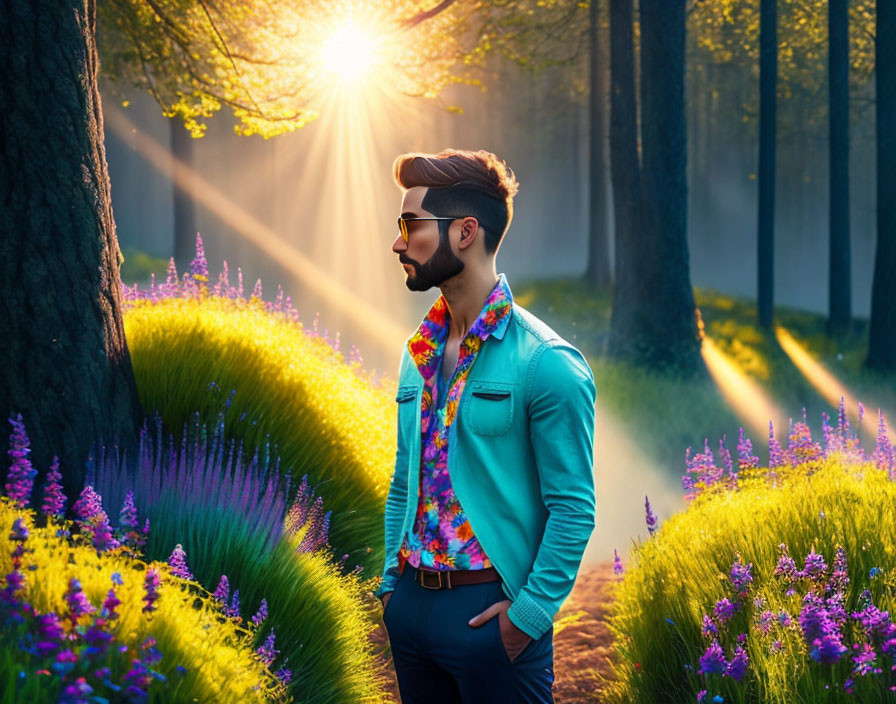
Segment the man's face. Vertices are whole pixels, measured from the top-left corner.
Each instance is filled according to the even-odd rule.
[[[407,276],[406,284],[410,291],[426,291],[459,274],[464,268],[464,262],[454,254],[447,228],[445,237],[440,236],[439,220],[426,220],[418,222],[408,222],[408,243],[397,233],[392,249],[398,256]],[[423,209],[421,205],[428,188],[419,186],[408,189],[404,194],[401,211],[403,218],[423,217],[428,218],[436,216]]]

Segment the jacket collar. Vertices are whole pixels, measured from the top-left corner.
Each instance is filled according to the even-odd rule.
[[[414,334],[407,340],[407,347],[411,357],[419,369],[422,376],[427,379],[434,375],[440,362],[445,343],[447,339],[449,314],[447,302],[441,293]],[[476,334],[483,340],[490,336],[502,340],[510,321],[513,304],[512,293],[504,273],[500,273],[499,278],[486,300],[478,317],[471,327],[469,333]]]

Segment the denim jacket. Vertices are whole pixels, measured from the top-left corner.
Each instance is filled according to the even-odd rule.
[[[508,321],[485,340],[468,377],[449,436],[448,468],[454,489],[477,538],[502,579],[504,592],[512,602],[506,616],[534,640],[551,628],[556,613],[572,589],[586,545],[595,526],[595,500],[593,470],[594,405],[596,393],[592,371],[582,353],[515,301]],[[421,453],[421,393],[424,381],[405,344],[400,364],[397,397],[398,430],[396,460],[385,507],[385,564],[378,598],[393,590],[398,578],[398,550],[417,507]]]

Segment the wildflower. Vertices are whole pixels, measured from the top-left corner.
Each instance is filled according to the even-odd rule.
[[[770,631],[771,625],[776,619],[774,612],[767,610],[762,611],[758,618],[758,629],[762,632],[766,634]]]
[[[849,650],[842,644],[839,632],[825,633],[821,638],[815,638],[812,643],[812,647],[810,655],[814,661],[824,664],[832,665],[838,662],[842,654]]]
[[[859,675],[864,676],[871,673],[878,674],[882,674],[882,668],[876,667],[877,661],[877,655],[872,646],[867,643],[854,643],[852,648],[860,650],[860,652],[852,656],[853,661],[855,665],[853,672]]]
[[[62,490],[61,481],[62,476],[59,470],[59,457],[54,455],[52,464],[48,473],[44,489],[41,512],[48,516],[60,518],[64,515],[64,508],[67,498]]]
[[[880,568],[879,568],[875,566],[871,568],[869,575],[871,579],[873,579],[881,572]]]
[[[119,618],[119,615],[116,611],[117,606],[119,606],[121,602],[116,595],[114,589],[110,588],[107,594],[107,596],[103,603],[101,611],[101,615],[108,620],[113,620]]]
[[[803,607],[798,618],[806,643],[811,645],[816,638],[820,639],[825,635],[837,631],[836,627],[828,617],[827,611],[821,598],[809,592],[803,599]]]
[[[725,475],[727,479],[729,489],[733,489],[736,488],[737,482],[737,474],[733,469],[733,465],[730,451],[727,448],[724,443],[727,434],[723,434],[722,438],[719,441],[719,454],[722,460],[725,470]]]
[[[805,421],[805,408],[803,408],[803,421],[794,424],[788,437],[788,447],[785,456],[788,463],[794,466],[820,459],[824,455],[820,443],[812,441],[810,428]]]
[[[699,659],[699,663],[698,674],[711,674],[713,673],[722,674],[726,671],[728,664],[723,651],[717,640],[714,640]]]
[[[657,529],[657,519],[651,508],[651,506],[648,498],[645,494],[646,522],[648,531],[651,536],[654,535]]]
[[[24,543],[29,538],[29,531],[25,522],[20,518],[15,518],[9,538],[9,539],[18,543],[13,551],[12,556],[16,564],[18,564],[17,560],[25,551]]]
[[[172,573],[177,577],[187,580],[195,580],[195,578],[188,568],[186,561],[186,554],[183,549],[181,544],[177,543],[171,555],[167,560],[172,569]]]
[[[741,562],[740,555],[738,554],[734,563],[733,563],[730,575],[730,580],[735,590],[739,596],[745,595],[749,588],[749,586],[753,579],[751,572],[752,568],[752,563],[745,565]]]
[[[266,666],[270,666],[280,651],[274,648],[275,636],[273,627],[263,645],[258,648],[256,652],[260,656],[261,660]]]
[[[752,442],[744,436],[742,425],[739,429],[739,439],[737,448],[738,452],[738,466],[740,471],[751,469],[758,467],[759,458],[752,453]]]
[[[616,549],[614,547],[614,561],[613,565],[614,575],[620,579],[624,572],[624,568],[621,559],[618,554]]]
[[[70,578],[68,588],[64,596],[66,603],[69,608],[69,618],[73,628],[77,623],[82,616],[92,613],[96,610],[83,593],[80,581],[76,577]]]
[[[20,599],[21,592],[23,592],[25,584],[25,578],[23,573],[19,571],[17,566],[14,566],[13,570],[6,575],[6,586],[0,592],[0,606],[10,606],[14,612],[18,610],[21,604]]]
[[[770,653],[774,654],[783,651],[783,644],[780,639],[776,639],[770,646]]]
[[[280,680],[282,684],[286,685],[291,681],[292,673],[290,669],[284,667],[276,671],[275,676]]]
[[[209,281],[207,262],[204,251],[203,243],[200,235],[197,232],[196,245],[196,257],[191,261],[190,268],[190,275],[194,281],[201,285]]]
[[[736,681],[740,681],[746,671],[749,664],[749,658],[746,650],[739,645],[735,649],[735,655],[728,664],[725,674],[729,676]]]
[[[26,432],[21,413],[17,413],[17,419],[10,418],[9,422],[13,425],[13,430],[10,435],[8,454],[12,460],[9,468],[5,487],[6,495],[21,509],[28,505],[33,486],[33,480],[38,471],[32,467],[27,455],[31,452],[29,439]]]
[[[235,589],[232,595],[230,607],[226,611],[227,615],[234,618],[240,618],[239,591],[239,589]]]
[[[266,599],[263,598],[261,602],[260,606],[256,614],[252,617],[251,621],[256,627],[263,621],[268,617],[268,609]]]
[[[138,528],[138,518],[134,498],[134,494],[132,489],[128,489],[126,495],[119,513],[119,529],[122,543],[130,547],[136,547],[139,535]]]
[[[893,448],[889,440],[886,429],[886,425],[883,412],[879,408],[879,416],[878,429],[876,443],[876,448],[871,457],[872,460],[879,469],[886,471],[891,479],[894,469],[894,455]]]
[[[824,577],[827,566],[822,555],[815,553],[814,546],[810,549],[810,554],[806,557],[804,569],[800,574],[815,581],[819,580]]]
[[[123,584],[123,580],[121,575],[120,572],[116,572],[112,574],[111,578],[113,582],[114,583],[119,585]]]
[[[145,613],[150,613],[156,609],[155,603],[159,597],[158,588],[160,584],[160,578],[158,570],[152,568],[146,569],[146,575],[144,581],[145,594],[143,599],[146,603],[142,610]]]
[[[769,421],[769,468],[772,470],[779,468],[787,464],[787,460],[777,439],[775,438],[773,425],[772,421]]]
[[[56,613],[52,611],[35,615],[34,632],[33,630],[34,647],[38,655],[42,657],[57,650],[62,647],[65,634],[60,621]]]
[[[726,597],[724,597],[714,604],[714,613],[718,622],[721,624],[729,620],[737,613],[739,606],[737,603],[733,603]]]
[[[706,614],[703,614],[702,621],[702,633],[704,637],[711,638],[718,635],[718,629],[710,616]]]
[[[229,595],[229,581],[226,575],[222,575],[218,585],[212,597],[226,606]]]
[[[707,692],[708,691],[704,689],[697,692],[697,703],[700,704],[704,704],[706,700]]]

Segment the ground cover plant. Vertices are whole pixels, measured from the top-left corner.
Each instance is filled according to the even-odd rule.
[[[814,441],[804,419],[791,425],[785,448],[770,423],[768,467],[761,467],[750,440],[739,433],[736,463],[722,441],[718,461],[705,440],[703,453],[686,452],[687,471],[682,479],[688,506],[659,527],[646,496],[645,506],[649,538],[635,546],[627,566],[616,556],[617,585],[610,623],[615,637],[613,656],[616,679],[607,682],[604,692],[610,702],[798,702],[883,701],[896,697],[896,629],[889,615],[894,608],[896,524],[896,464],[881,411],[875,449],[868,457],[850,428],[842,403],[836,428],[823,416],[823,442]]]

